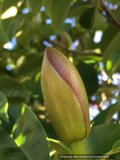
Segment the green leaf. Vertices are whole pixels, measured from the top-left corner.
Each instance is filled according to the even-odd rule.
[[[118,104],[120,104],[120,89],[117,97]]]
[[[58,139],[59,141],[59,139],[51,123],[52,122],[41,121],[42,125],[43,126],[45,131],[46,131],[48,137],[54,139]]]
[[[3,50],[3,45],[7,42],[5,40],[1,39],[0,40],[0,51]]]
[[[68,17],[81,16],[81,14],[87,10],[88,9],[92,7],[93,6],[88,3],[89,2],[77,1],[79,2],[75,2],[70,8],[69,12],[68,13]]]
[[[18,147],[14,141],[15,140],[8,135],[10,134],[8,134],[0,128],[0,159],[3,160],[29,160],[25,154],[20,148],[21,147]],[[2,155],[4,158],[4,154],[6,159],[1,159]]]
[[[113,106],[108,112],[106,116],[105,122],[109,122],[114,114],[119,111],[120,107],[120,104],[119,106],[117,102],[116,105]]]
[[[44,36],[48,37],[52,35],[54,35],[54,31],[51,24],[43,24],[45,25],[41,25],[39,28],[39,33]]]
[[[119,9],[120,11],[120,7],[119,4],[114,13],[114,14],[118,21],[120,21],[120,14]],[[118,1],[119,1],[120,0],[118,0]]]
[[[1,123],[1,127],[8,133],[11,133],[11,131],[13,127],[13,126],[21,113],[22,106],[20,105],[18,106],[10,106],[8,107],[8,111],[9,121],[8,122],[1,118],[0,119]]]
[[[113,155],[116,154],[116,159],[120,159],[120,157],[119,157],[120,147],[116,148],[116,149],[113,149],[106,153],[105,155],[109,155],[110,156],[110,155]],[[115,160],[115,157],[114,157]],[[117,154],[116,153],[117,153]],[[110,158],[111,159],[111,158]]]
[[[62,142],[57,140],[51,139],[48,138],[48,141],[52,148],[53,148],[60,154],[71,154],[72,152],[69,145],[66,144]]]
[[[112,53],[107,61],[106,66],[106,71],[110,78],[112,78],[112,73],[113,75],[120,66],[120,49],[118,50],[117,50]]]
[[[28,80],[22,83],[25,88],[27,88],[28,91],[30,95],[32,95],[34,98],[35,96],[39,97],[39,99],[42,105],[44,101],[43,102],[43,98],[41,88],[40,83],[35,82],[31,80]]]
[[[99,48],[99,43],[95,43],[93,40],[95,35],[95,31],[91,32],[90,32],[86,34],[83,34],[83,37],[85,45],[86,50],[91,50]],[[94,60],[95,58],[95,61],[99,61],[100,60],[101,62],[101,57],[96,57],[96,58],[93,56],[88,55],[87,58],[87,59],[91,59],[89,60],[93,59]],[[78,45],[77,49],[79,52],[79,46],[81,45]]]
[[[27,0],[27,6],[28,4],[27,8],[28,6],[29,10],[30,11],[36,14],[36,13],[40,8],[42,1],[43,0],[34,0],[36,1],[32,0]]]
[[[19,117],[21,113],[22,105],[18,105],[20,106],[9,106],[8,109],[8,113],[14,122],[15,123],[18,118]]]
[[[71,4],[72,0],[54,0],[52,4],[51,13],[52,23],[53,27],[56,31],[60,31],[61,28],[66,17]]]
[[[120,33],[119,31],[115,37],[114,37],[105,50],[103,56],[104,69],[106,70],[106,65],[107,61],[112,53],[120,48],[120,43],[119,45],[120,39]]]
[[[41,65],[42,61],[42,57],[40,56],[36,56],[35,58],[30,61],[23,63],[20,67],[17,74],[19,77],[24,77],[28,75],[28,74],[32,76],[32,75],[36,73],[36,71],[40,70]]]
[[[28,49],[29,45],[29,43],[33,35],[33,31],[34,32],[31,26],[29,25],[24,25],[24,27],[23,25],[18,33],[20,34],[16,34],[16,37],[18,44],[22,45],[24,48]]]
[[[88,96],[92,95],[98,88],[98,81],[97,74],[95,70],[91,65],[87,64],[83,63],[85,62],[80,62],[76,67],[82,79],[86,89]]]
[[[0,159],[3,160],[8,160],[10,159],[6,158],[6,156],[0,152]]]
[[[53,1],[54,0],[43,0],[43,6],[45,7],[45,11],[47,15],[51,17],[51,9]]]
[[[47,138],[45,133],[42,127],[42,126],[35,115],[30,108],[23,104],[21,114],[18,119],[15,125],[14,126],[12,131],[13,137],[15,140],[15,141],[28,157],[29,159],[30,160],[40,159],[43,160],[49,160],[49,153],[48,142],[46,138]]]
[[[22,2],[22,0],[15,0],[7,1],[9,0],[5,0],[2,2],[1,11],[1,27],[3,34],[6,38],[6,39],[11,40],[14,35],[16,31],[19,20],[19,16],[17,15],[18,9],[20,5]]]
[[[112,40],[118,32],[118,31],[114,25],[110,24],[105,30],[103,33],[102,39],[100,43],[100,47],[102,51],[103,53],[107,47]]]
[[[112,3],[114,5],[119,3],[120,1],[118,0],[106,0],[108,3]]]
[[[56,151],[53,156],[52,155],[51,160],[60,160],[59,155],[58,151],[57,153]],[[61,158],[61,160],[62,160],[62,159]]]
[[[120,140],[118,140],[118,141],[114,143],[112,149],[116,149],[116,148],[120,147]]]
[[[81,26],[86,29],[91,30],[93,26],[94,23],[95,13],[96,8],[94,7],[93,7],[89,9],[84,12],[81,16],[79,21]]]
[[[115,106],[116,108],[117,103],[115,104],[114,104],[110,106],[106,109],[101,111],[92,121],[93,123],[94,121],[94,125],[99,125],[105,123],[106,119],[106,117],[108,114],[109,113],[113,110],[114,110]]]
[[[1,116],[4,120],[8,121],[8,117],[9,119],[7,112],[8,108],[8,104],[7,100],[5,96],[1,91],[0,94],[0,118]]]
[[[98,10],[95,11],[95,16],[94,20],[93,27],[95,30],[105,30],[107,26],[107,25],[106,21],[105,21],[103,16],[102,16]]]
[[[110,159],[116,159],[116,158],[119,159],[119,157],[118,155],[117,157],[118,153],[115,158],[115,155],[115,154],[120,152],[120,147],[117,147],[119,148],[113,149],[103,155],[103,158],[99,159],[101,160],[105,160],[109,158]],[[110,156],[113,155],[112,157]],[[99,160],[98,158],[97,160]],[[106,157],[106,158],[105,159],[105,157]]]
[[[0,41],[1,39],[5,41],[2,42],[6,41],[6,39],[2,32],[1,25],[0,23]]]
[[[113,145],[116,141],[120,139],[120,125],[112,123],[108,123],[110,124],[106,124],[98,125],[92,128],[90,134],[86,139],[85,142],[86,154],[97,154],[102,155],[110,151]]]
[[[1,75],[0,80],[0,90],[4,93],[7,98],[10,105],[14,105],[24,103],[22,102],[27,102],[29,98],[29,96],[27,90],[21,85],[23,84],[21,84],[15,80],[11,78],[7,77],[2,77]]]
[[[120,159],[120,140],[116,141],[118,142],[115,142],[112,148],[112,150],[118,149],[117,150],[119,149],[119,153],[117,153],[116,158],[119,159]]]

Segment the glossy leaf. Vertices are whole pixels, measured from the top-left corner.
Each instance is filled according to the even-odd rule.
[[[0,60],[0,73],[4,74],[2,75],[7,75],[11,76],[15,74],[11,71],[6,69],[6,62],[5,64],[4,60]],[[0,41],[1,45],[3,45],[1,39]]]
[[[70,8],[69,13],[68,11],[68,16],[71,17],[78,16],[82,16],[80,15],[88,9],[92,7],[92,5],[91,5],[87,2],[79,1],[74,3],[73,4]]]
[[[120,66],[120,49],[118,50],[117,50],[112,53],[107,61],[106,66],[106,70],[110,78],[111,76],[112,78],[112,73],[113,75]]]
[[[7,133],[11,133],[13,126],[18,118],[21,112],[22,105],[21,107],[21,105],[19,106],[10,106],[8,107],[8,111],[9,121],[5,121],[4,119],[0,119],[1,121],[1,126]]]
[[[37,0],[35,1],[31,0],[27,0],[27,3],[29,10],[33,12],[34,13],[36,13],[39,9],[41,5],[42,1],[43,0]]]
[[[25,62],[19,67],[17,75],[20,77],[26,76],[29,75],[33,75],[37,72],[36,71],[40,70],[40,64],[42,63],[42,59],[41,56],[36,56],[35,58],[30,60],[31,61]]]
[[[103,155],[103,157],[109,158],[110,159],[114,159],[118,158],[119,160],[119,157],[115,157],[115,154],[120,152],[120,147],[119,147],[115,149],[113,149]],[[103,159],[101,158],[100,160],[107,160],[105,158]],[[112,155],[114,156],[111,156]],[[117,156],[117,155],[116,154],[116,156]],[[98,159],[97,158],[97,160],[98,160]]]
[[[41,123],[44,129],[45,130],[48,137],[54,139],[59,140],[59,139],[51,123],[52,122],[48,122],[45,121],[41,122]]]
[[[95,16],[94,20],[93,27],[95,30],[105,30],[107,26],[106,22],[105,22],[104,18],[97,9],[95,12]]]
[[[119,42],[120,40],[120,33],[119,31],[115,37],[114,37],[105,50],[103,56],[104,69],[106,70],[106,64],[108,59],[113,52],[120,48]]]
[[[95,31],[88,33],[88,35],[87,34],[86,35],[83,35],[83,38],[84,38],[84,43],[85,43],[85,46],[87,50],[95,49],[99,47],[99,44],[96,43],[93,40],[95,35]],[[94,56],[91,57],[91,56],[88,55],[87,57],[91,59],[91,58],[94,59]],[[98,57],[97,59],[94,60],[96,60],[99,61]],[[78,48],[76,49],[79,50]],[[88,36],[90,37],[88,38]],[[80,47],[78,46],[78,47]],[[96,57],[95,58],[96,58]],[[99,57],[100,58],[100,57]],[[101,61],[101,60],[100,61]]]
[[[120,139],[120,125],[112,123],[108,123],[110,124],[106,124],[98,125],[94,127],[92,127],[90,135],[86,138],[85,142],[86,154],[97,154],[102,155],[110,151],[113,145],[116,141]]]
[[[56,152],[55,153],[51,158],[51,160],[59,160],[60,158],[59,159],[59,154],[60,153]]]
[[[99,125],[105,123],[107,115],[109,114],[107,113],[111,113],[112,109],[113,111],[115,107],[116,107],[117,103],[115,104],[110,106],[106,109],[101,111],[92,121],[93,123],[94,121],[94,125]]]
[[[71,154],[72,152],[69,145],[66,144],[62,142],[57,140],[51,139],[48,138],[48,141],[52,148],[53,148],[60,154]]]
[[[10,160],[10,159],[6,157],[3,153],[0,152],[0,159],[3,160]]]
[[[48,37],[52,35],[54,35],[54,31],[51,24],[45,24],[39,27],[39,33],[44,36]]]
[[[53,2],[51,12],[52,23],[53,27],[56,31],[60,31],[60,30],[67,15],[68,11],[70,7],[70,5],[72,1],[73,0],[64,0],[66,1],[62,0],[56,0],[54,1]]]
[[[8,135],[10,134],[8,134],[0,128],[0,157],[4,157],[4,155],[6,159],[0,159],[3,160],[29,160],[25,154],[20,148],[21,147],[18,147],[14,141],[15,140]]]
[[[46,137],[47,139],[45,132],[42,127],[42,126],[35,115],[29,107],[25,105],[22,106],[21,114],[18,119],[14,126],[12,131],[13,137],[14,138],[16,143],[17,143],[27,156],[28,156],[29,160],[33,160],[41,158],[43,160],[49,160],[49,152],[48,143]]]
[[[15,0],[7,1],[9,0],[5,0],[2,2],[1,11],[1,27],[3,34],[6,38],[6,39],[11,40],[14,35],[16,31],[16,29],[20,19],[19,18],[18,14],[17,16],[18,9],[20,5],[22,2],[22,0]]]
[[[2,77],[1,75],[0,80],[0,89],[4,94],[7,98],[10,105],[14,105],[24,103],[22,102],[27,102],[29,98],[29,96],[27,90],[21,85],[23,84],[21,84],[15,80],[11,78],[7,77]]]
[[[120,104],[119,106],[118,103],[112,107],[108,112],[106,116],[105,122],[109,122],[114,114],[119,111],[120,107]]]
[[[1,91],[0,94],[0,118],[1,116],[4,120],[8,121],[8,112],[7,114],[8,106],[8,102],[5,96]]]
[[[119,3],[119,0],[105,0],[109,3],[112,3],[114,5]]]
[[[120,6],[118,6],[117,9],[116,9],[114,14],[116,18],[120,21],[120,11],[119,13]],[[119,1],[120,0],[118,0],[118,1]]]
[[[119,150],[119,153],[116,154],[116,158],[119,159],[120,159],[120,140],[116,141],[118,142],[115,142],[112,148],[112,150],[116,150],[115,149]]]
[[[116,148],[120,147],[120,140],[116,141],[118,142],[115,142],[112,148],[112,149],[116,149]]]
[[[47,15],[51,17],[51,12],[52,10],[51,9],[53,1],[54,0],[43,0],[43,6],[45,7],[45,11]]]
[[[21,113],[22,105],[18,105],[20,106],[9,106],[8,109],[8,113],[10,116],[12,120],[13,118],[14,124],[16,122]]]
[[[79,21],[81,26],[86,29],[91,30],[93,26],[95,14],[95,7],[93,7],[87,10],[81,15],[80,20],[81,21]]]
[[[38,97],[42,105],[43,103],[43,98],[40,84],[31,80],[28,80],[22,83],[25,88],[27,88],[28,91],[30,95],[34,97]]]
[[[76,67],[82,79],[86,89],[88,96],[92,95],[98,88],[98,81],[97,74],[94,68],[90,65],[83,62],[80,62]]]
[[[104,31],[102,37],[102,39],[100,43],[100,47],[103,53],[107,47],[112,40],[118,32],[118,31],[115,26],[113,26],[112,24],[108,26]]]
[[[1,23],[0,26],[0,41],[1,39],[5,41],[2,42],[6,41],[6,39],[3,33],[2,34]]]
[[[117,97],[118,104],[120,104],[120,90]]]
[[[20,34],[16,34],[16,38],[18,43],[24,47],[26,49],[28,49],[29,44],[31,39],[33,35],[33,30],[31,26],[29,25],[24,25],[23,27],[22,25],[20,32],[17,32]]]

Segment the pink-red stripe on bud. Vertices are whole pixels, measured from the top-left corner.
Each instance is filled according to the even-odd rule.
[[[43,96],[48,115],[49,115],[50,120],[56,132],[61,140],[66,143],[69,143],[77,140],[86,138],[89,135],[90,131],[90,126],[89,109],[87,96],[85,88],[81,78],[77,70],[74,66],[68,59],[67,57],[57,50],[51,47],[47,47],[45,51],[45,53],[42,65],[41,76],[41,84]]]

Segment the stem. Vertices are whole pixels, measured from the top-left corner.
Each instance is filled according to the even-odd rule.
[[[66,48],[60,44],[53,41],[46,37],[44,37],[42,38],[51,44],[56,46],[60,48],[69,53],[71,53],[82,56],[92,56],[103,57],[103,55],[101,54],[99,54],[95,52],[87,52],[81,51],[81,52],[73,50],[70,50]]]
[[[81,155],[85,156],[86,152],[85,151],[84,139],[80,140],[72,142],[71,141],[71,145],[72,153],[73,155],[78,154],[79,157],[79,155],[83,156]],[[76,159],[78,160],[82,160],[81,157],[80,159]],[[84,158],[84,160],[85,160],[85,159]]]
[[[102,8],[106,13],[112,24],[119,30],[120,30],[120,23],[117,19],[109,8],[105,5],[104,0],[99,0],[99,2]]]

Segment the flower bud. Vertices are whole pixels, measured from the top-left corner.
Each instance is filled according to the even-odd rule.
[[[87,96],[85,88],[81,78],[77,70],[71,62],[62,53],[55,49],[50,47],[46,47],[45,53],[42,66],[41,75],[41,84],[43,96],[48,115],[53,126],[55,130],[59,137],[63,142],[68,143],[78,140],[86,138],[89,135],[90,131],[90,125],[89,110]]]

